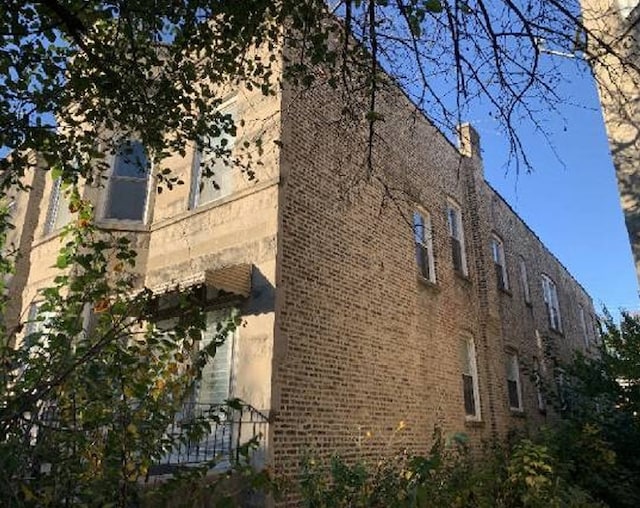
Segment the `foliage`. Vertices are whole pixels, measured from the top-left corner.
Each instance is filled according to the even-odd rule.
[[[601,342],[598,354],[593,356],[577,355],[571,364],[563,366],[567,375],[568,407],[562,414],[562,421],[547,437],[557,456],[567,469],[566,473],[570,479],[612,506],[639,506],[640,498],[640,390],[640,321],[638,317],[623,312],[620,325],[616,324],[610,315],[606,314],[601,324]]]
[[[557,84],[567,77],[554,52],[586,57],[575,59],[583,71],[588,71],[585,62],[612,61],[636,71],[637,67],[581,23],[579,2],[554,0],[527,2],[526,6],[510,1],[447,2],[438,0],[370,1],[350,0],[337,3],[330,13],[325,1],[258,0],[139,0],[130,3],[111,0],[49,0],[29,3],[7,0],[0,11],[0,148],[12,151],[12,159],[0,159],[0,189],[10,188],[34,165],[29,153],[39,152],[49,168],[55,168],[71,181],[80,175],[95,180],[107,167],[104,155],[113,154],[121,138],[139,138],[151,154],[159,183],[170,187],[179,183],[165,163],[170,154],[185,154],[190,143],[208,144],[221,132],[232,132],[236,127],[217,108],[231,88],[241,87],[271,95],[279,90],[281,62],[285,62],[284,76],[292,83],[305,87],[323,81],[342,88],[346,115],[351,115],[354,98],[364,92],[365,116],[356,120],[367,125],[373,144],[376,124],[384,119],[375,98],[386,83],[382,68],[408,93],[418,108],[451,135],[473,101],[481,100],[488,105],[488,114],[506,130],[513,154],[528,162],[517,131],[523,118],[533,122],[538,130],[545,131],[541,119],[562,103]],[[244,157],[233,158],[251,176],[256,167],[248,149]],[[232,157],[223,143],[212,147],[222,157]],[[589,47],[582,41],[589,35]]]
[[[220,324],[215,337],[207,347],[198,346],[206,323],[200,306],[194,302],[189,293],[179,295],[174,308],[175,321],[170,327],[160,326],[156,298],[149,290],[135,290],[135,251],[128,237],[102,231],[93,224],[91,206],[80,198],[75,188],[70,188],[70,206],[78,216],[62,233],[64,245],[56,261],[57,274],[53,286],[42,290],[37,314],[30,313],[22,340],[3,338],[0,355],[0,494],[6,506],[58,506],[64,504],[95,506],[129,506],[140,502],[140,482],[146,478],[154,464],[181,443],[196,442],[209,433],[221,416],[184,414],[203,368],[239,321],[236,315]],[[218,458],[212,458],[210,462],[183,472],[176,470],[176,483],[203,477]],[[182,423],[181,434],[167,433],[167,429],[179,416]],[[245,463],[255,440],[241,449]],[[240,402],[230,402],[229,411],[237,409]],[[146,488],[146,495],[152,495],[153,488]]]
[[[305,506],[312,508],[335,507],[469,507],[575,507],[602,506],[592,500],[586,491],[565,481],[556,459],[545,446],[524,438],[508,450],[496,448],[484,452],[481,458],[470,453],[462,436],[455,436],[448,444],[440,432],[436,431],[432,448],[427,456],[412,456],[403,452],[373,463],[363,461],[350,464],[335,456],[326,464],[317,459],[308,458],[302,463],[301,480],[301,492]]]

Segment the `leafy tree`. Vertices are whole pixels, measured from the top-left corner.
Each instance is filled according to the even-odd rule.
[[[16,347],[5,340],[0,349],[0,489],[4,504],[11,506],[107,505],[126,506],[139,503],[142,492],[138,486],[157,462],[181,445],[201,440],[211,432],[222,416],[217,407],[211,412],[189,414],[191,397],[203,368],[228,335],[240,323],[234,315],[220,325],[213,341],[205,347],[199,345],[206,322],[200,307],[189,294],[182,294],[175,309],[176,318],[170,327],[162,326],[155,311],[156,297],[149,290],[135,291],[133,271],[136,254],[127,238],[100,231],[91,221],[91,207],[73,191],[71,205],[77,212],[77,221],[63,231],[64,246],[55,262],[60,271],[52,286],[43,290],[37,312],[27,321],[24,339]],[[204,475],[218,457],[208,457],[209,462],[187,471],[175,470],[179,478],[190,479]],[[177,414],[180,433],[167,433],[168,427],[176,422]],[[227,410],[230,414],[240,406],[232,400]],[[253,441],[237,452],[247,455]]]
[[[638,411],[640,400],[640,318],[625,312],[619,325],[607,313],[601,324],[601,342],[598,354],[593,356],[577,355],[573,362],[565,366],[567,407],[561,413],[562,419],[561,423],[548,433],[547,440],[554,447],[554,452],[566,469],[566,474],[575,484],[580,485],[598,498],[613,506],[637,506],[640,501],[640,415]]]
[[[0,146],[12,151],[12,158],[1,160],[2,188],[13,185],[33,163],[27,156],[32,149],[42,154],[49,167],[58,167],[70,181],[81,175],[93,179],[105,169],[104,154],[114,151],[119,139],[132,135],[140,138],[152,155],[160,182],[177,183],[161,170],[169,153],[184,153],[189,142],[205,143],[209,135],[235,128],[217,111],[226,87],[240,85],[273,94],[279,86],[280,57],[284,53],[286,79],[306,87],[321,80],[342,88],[345,103],[364,92],[368,113],[357,121],[367,124],[372,145],[375,141],[375,124],[383,119],[378,113],[376,99],[385,82],[383,68],[409,95],[420,110],[450,134],[473,101],[483,100],[509,136],[513,153],[528,162],[516,128],[526,118],[542,130],[541,119],[563,102],[556,89],[564,71],[552,54],[567,53],[594,64],[605,58],[608,66],[623,65],[637,71],[636,64],[582,25],[578,0],[471,2],[444,0],[351,0],[335,2],[331,8],[323,1],[257,0],[232,1],[186,0],[138,0],[131,2],[96,0],[51,0],[29,3],[7,0],[0,11],[0,98]],[[246,170],[253,171],[251,162],[244,161]],[[317,72],[317,64],[325,66],[322,73]],[[230,155],[219,145],[220,155]]]

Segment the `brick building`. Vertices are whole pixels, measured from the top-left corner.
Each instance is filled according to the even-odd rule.
[[[638,0],[581,0],[584,26],[593,34],[588,41],[593,45],[592,52],[596,57],[590,60],[596,80],[611,152],[616,173],[620,198],[636,268],[636,273],[640,281],[640,176],[638,165],[640,150],[640,111],[637,104],[640,99],[640,48],[638,44],[640,37]]]
[[[137,268],[145,285],[158,291],[178,284],[184,289],[205,286],[212,325],[221,308],[238,307],[245,323],[207,372],[209,404],[230,396],[238,396],[270,419],[265,444],[267,460],[283,473],[294,473],[305,450],[354,456],[377,456],[403,445],[424,452],[437,424],[446,432],[465,431],[474,440],[505,435],[510,429],[539,425],[552,415],[526,371],[535,369],[550,380],[554,374],[550,354],[566,356],[576,349],[588,350],[594,345],[594,311],[590,297],[546,247],[484,179],[478,136],[470,125],[460,126],[460,147],[453,146],[429,121],[417,113],[405,95],[392,85],[381,89],[379,98],[381,121],[371,167],[366,164],[365,123],[346,118],[333,89],[319,85],[303,91],[286,88],[279,95],[268,97],[243,89],[232,95],[222,108],[243,122],[231,144],[261,137],[266,148],[257,180],[249,181],[238,171],[218,168],[219,189],[200,184],[199,159],[208,155],[195,149],[170,161],[175,173],[187,184],[156,195],[152,177],[131,172],[124,157],[115,154],[105,187],[86,187],[82,192],[95,203],[99,223],[133,238],[139,253]],[[69,219],[59,187],[43,170],[29,176],[33,191],[15,198],[14,214],[17,227],[13,240],[23,251],[12,285],[12,320],[28,314],[39,290],[52,280],[60,226]],[[133,141],[132,151],[144,158],[144,150]]]

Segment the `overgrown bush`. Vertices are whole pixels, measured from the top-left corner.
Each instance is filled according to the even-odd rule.
[[[351,465],[336,455],[326,462],[310,457],[302,462],[301,493],[307,508],[366,507],[536,507],[576,507],[603,506],[591,498],[586,491],[575,485],[568,484],[562,476],[563,469],[547,446],[523,438],[510,449],[495,448],[484,453],[483,460],[473,460],[463,435],[457,435],[448,441],[436,430],[433,447],[426,456],[413,456],[403,452],[371,464],[362,460]]]

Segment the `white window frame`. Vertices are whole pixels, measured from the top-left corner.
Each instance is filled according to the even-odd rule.
[[[446,209],[448,229],[451,241],[451,248],[452,262],[455,271],[459,271],[464,276],[468,276],[468,272],[462,215],[462,209],[455,201],[450,198],[447,201],[447,209]],[[458,242],[460,254],[460,270],[457,269],[455,261],[456,243],[454,242]]]
[[[146,224],[149,219],[149,212],[151,204],[151,195],[150,191],[153,180],[153,165],[146,148],[139,139],[133,138],[123,138],[118,142],[115,152],[111,157],[110,164],[109,177],[106,186],[106,190],[102,204],[101,216],[102,220],[115,223],[136,224]],[[123,176],[116,176],[114,173],[118,159],[120,146],[128,142],[132,143],[134,142],[141,143],[144,150],[148,166],[146,174],[145,185],[144,202],[141,219],[129,219],[113,217],[108,216],[110,211],[109,208],[113,183],[114,180],[128,181],[140,181],[144,178],[139,178]]]
[[[62,183],[63,183],[61,178],[57,178],[53,182],[50,194],[49,204],[43,230],[43,235],[48,235],[60,229],[69,223],[70,218],[69,213],[71,212],[67,212],[66,222],[60,224],[58,220],[61,216],[61,212],[64,213],[66,212],[61,208],[66,206],[68,211],[68,202],[63,192]]]
[[[556,390],[557,390],[558,401],[560,405],[559,408],[562,412],[568,408],[567,394],[566,391],[565,372],[563,368],[559,367],[555,369]]]
[[[578,304],[578,311],[580,324],[585,348],[589,348],[591,341],[588,332],[584,307],[582,304]]]
[[[541,274],[542,287],[544,300],[547,311],[547,315],[550,329],[558,332],[562,332],[562,321],[556,285],[554,281],[547,274]]]
[[[504,247],[504,243],[500,237],[495,234],[491,234],[491,246],[492,258],[495,266],[496,274],[496,282],[498,289],[509,291],[509,281],[506,263],[506,259]],[[498,273],[499,269],[502,280]]]
[[[416,262],[420,277],[432,283],[436,284],[436,277],[434,256],[433,247],[433,233],[431,217],[428,212],[421,210],[415,210],[413,214],[413,229],[416,254]],[[425,268],[427,273],[425,275]]]
[[[533,359],[532,370],[533,368],[533,381],[536,389],[537,407],[540,412],[546,412],[546,402],[542,388],[543,380],[544,364],[542,364],[538,358],[534,356]]]
[[[530,304],[531,302],[531,297],[529,284],[528,279],[527,266],[524,257],[520,256],[519,260],[519,264],[520,278],[523,290],[523,294],[525,303]]]
[[[189,209],[195,209],[201,206],[218,201],[228,196],[234,192],[233,185],[234,172],[233,171],[232,160],[227,160],[227,165],[222,165],[214,174],[211,178],[219,187],[221,183],[228,185],[226,188],[221,187],[217,190],[219,194],[205,201],[201,201],[202,183],[202,168],[201,163],[204,156],[201,148],[196,146],[194,152],[191,174],[191,185],[189,197]],[[237,112],[237,97],[234,96],[221,104],[218,110],[222,115],[230,114],[237,130],[238,125]],[[233,151],[237,137],[237,135],[232,137],[223,135],[219,139],[227,139],[226,150]]]
[[[515,411],[523,411],[523,406],[522,387],[520,375],[519,362],[517,353],[513,351],[508,351],[507,356],[506,374],[507,382],[507,398],[510,410]],[[510,389],[510,383],[515,383],[517,404],[513,406]]]
[[[461,338],[461,357],[462,363],[461,367],[463,406],[466,420],[480,421],[481,417],[481,412],[478,375],[477,362],[477,358],[474,339],[469,336]],[[472,382],[474,411],[473,413],[467,412],[465,389],[465,377],[471,378]]]

